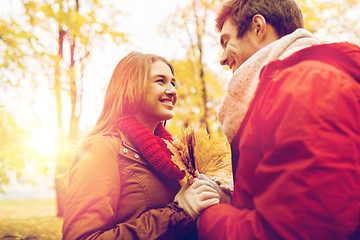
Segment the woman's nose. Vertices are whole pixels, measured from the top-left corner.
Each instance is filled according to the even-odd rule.
[[[166,95],[171,97],[174,104],[176,103],[177,99],[177,91],[175,87],[174,85],[173,87],[172,83],[164,92]]]
[[[177,91],[174,85],[173,84],[169,84],[165,90],[165,94],[170,95],[176,95],[177,93]]]
[[[169,90],[171,89],[166,89],[165,92],[166,95],[175,95],[176,93],[176,92]]]

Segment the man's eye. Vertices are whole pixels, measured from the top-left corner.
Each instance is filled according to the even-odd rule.
[[[164,83],[164,80],[163,79],[160,79],[156,80],[156,82]]]
[[[171,84],[175,87],[176,86],[176,82],[171,82]]]

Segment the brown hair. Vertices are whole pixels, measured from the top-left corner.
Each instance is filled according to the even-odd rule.
[[[168,65],[171,70],[172,74],[174,74],[174,70],[172,64],[164,58],[153,54],[145,54],[138,52],[131,52],[120,61],[115,68],[105,94],[105,96],[103,108],[99,118],[93,129],[88,136],[88,138],[92,136],[108,134],[113,131],[117,122],[122,119],[129,116],[133,116],[140,111],[141,111],[144,106],[147,92],[146,87],[147,78],[151,68],[152,62],[161,61]]]
[[[281,37],[291,33],[298,28],[304,28],[304,23],[302,13],[300,8],[297,4],[295,0],[229,0],[224,2],[216,20],[216,28],[220,33],[225,21],[229,18],[238,26],[238,38],[242,37],[251,25],[251,22],[254,15],[259,14],[263,16],[269,24],[271,24],[275,29],[277,34]]]

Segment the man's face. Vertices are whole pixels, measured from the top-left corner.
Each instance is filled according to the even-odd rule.
[[[224,23],[220,35],[220,42],[223,49],[223,53],[220,62],[221,65],[228,65],[230,69],[231,69],[233,73],[249,58],[257,51],[261,48],[256,44],[256,35],[255,31],[250,27],[248,31],[240,38],[237,38],[238,31],[236,26],[231,19],[228,18]]]

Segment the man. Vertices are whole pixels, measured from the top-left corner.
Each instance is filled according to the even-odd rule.
[[[226,204],[218,204],[207,209],[201,214],[198,225],[200,239],[272,239],[360,239],[360,48],[350,43],[321,44],[304,28],[301,11],[294,0],[231,0],[224,3],[217,19],[217,26],[223,51],[221,65],[228,65],[234,74],[228,86],[227,91],[218,112],[218,116],[232,149],[234,188],[232,205]]]

